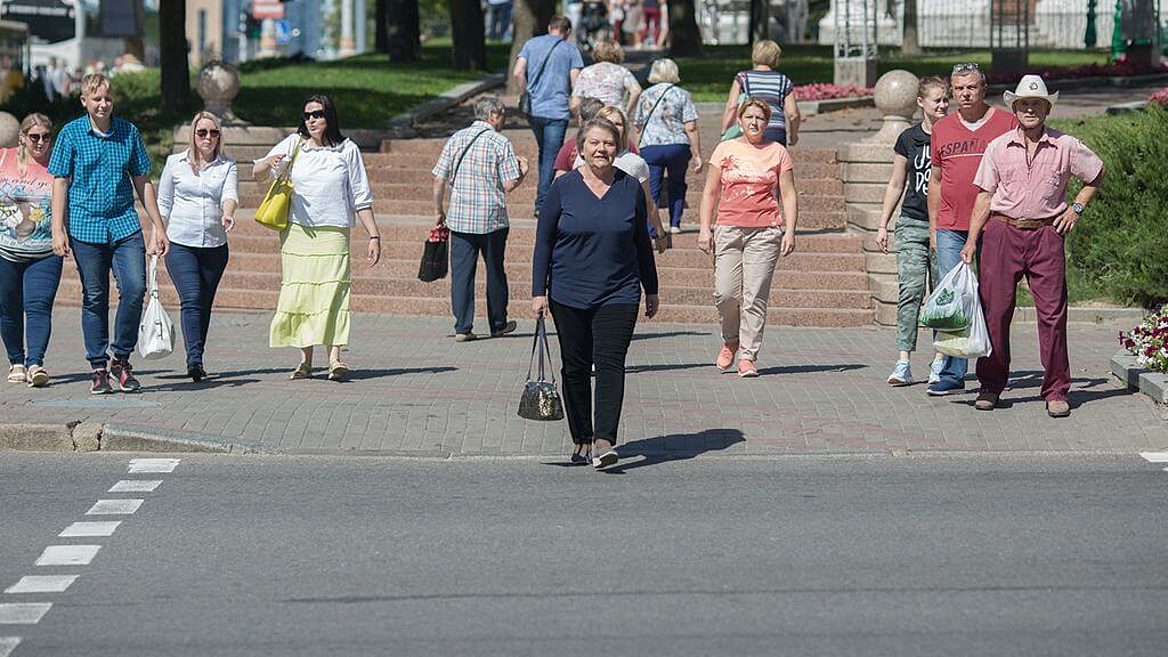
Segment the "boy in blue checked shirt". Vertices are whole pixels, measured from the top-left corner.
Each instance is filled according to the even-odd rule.
[[[156,191],[148,176],[151,164],[137,128],[131,123],[112,116],[113,102],[108,77],[93,73],[82,80],[81,103],[88,114],[65,125],[58,136],[48,169],[53,176],[52,213],[53,249],[58,256],[74,255],[83,289],[82,327],[88,360],[93,371],[92,394],[111,393],[111,377],[123,392],[136,392],[141,386],[132,373],[129,358],[136,346],[146,286],[145,253],[164,255],[169,247],[156,199]],[[112,269],[119,293],[112,345],[109,338],[109,274]],[[147,243],[132,199],[135,191],[146,210],[153,228]]]

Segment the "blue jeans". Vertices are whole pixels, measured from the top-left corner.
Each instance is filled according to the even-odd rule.
[[[450,249],[451,290],[452,308],[455,319],[455,333],[466,333],[472,330],[474,321],[475,281],[478,257],[481,252],[486,267],[488,319],[491,333],[501,331],[507,322],[507,308],[509,300],[509,291],[504,264],[506,244],[509,228],[503,228],[490,233],[482,234],[451,232]]]
[[[535,209],[537,214],[550,188],[554,175],[554,162],[559,150],[563,145],[568,126],[568,119],[554,119],[539,117],[531,117],[529,121],[537,142],[539,155],[538,170],[538,185],[535,203]]]
[[[937,251],[935,260],[937,268],[937,282],[961,262],[960,252],[965,245],[968,235],[968,231],[959,231],[939,229],[937,233]],[[946,356],[940,377],[942,382],[948,382],[963,386],[968,367],[968,360]]]
[[[488,4],[489,16],[489,26],[488,35],[491,40],[506,40],[510,38],[513,4],[511,1],[500,4]]]
[[[229,254],[227,245],[208,248],[191,247],[171,242],[166,259],[166,267],[180,298],[182,331],[186,350],[186,360],[188,367],[203,364],[203,354],[209,326],[212,306],[217,288],[227,265]]]
[[[652,196],[656,204],[660,206],[661,189],[664,175],[668,174],[668,190],[670,225],[679,228],[683,214],[687,189],[686,178],[686,171],[692,156],[689,144],[669,144],[643,147],[640,153],[649,166],[650,178],[649,183]]]
[[[787,133],[785,128],[769,128],[764,131],[765,138],[778,143],[786,147],[787,145]]]
[[[70,238],[70,244],[78,270],[83,292],[81,320],[87,360],[93,369],[106,368],[111,347],[115,359],[126,360],[136,348],[146,286],[145,251],[143,233],[139,232],[109,244],[90,244]],[[117,285],[119,297],[115,320],[112,344],[109,339],[109,275],[112,270]]]
[[[0,258],[0,335],[5,345],[9,362],[14,365],[43,366],[51,331],[52,310],[62,271],[62,258],[55,255],[50,255],[26,262],[13,262]],[[25,347],[26,327],[28,340],[26,353]]]

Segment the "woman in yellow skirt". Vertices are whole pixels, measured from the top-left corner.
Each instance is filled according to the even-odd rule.
[[[287,229],[281,233],[281,291],[270,329],[270,347],[299,347],[301,362],[291,374],[292,380],[311,378],[314,346],[323,344],[329,353],[329,380],[346,381],[350,367],[341,360],[341,347],[349,344],[350,322],[350,228],[359,220],[368,234],[367,260],[372,268],[380,260],[381,248],[379,231],[372,212],[373,199],[359,147],[341,134],[335,106],[326,95],[312,95],[305,103],[299,129],[275,146],[264,159],[256,160],[252,171],[258,181],[288,169],[294,190]]]

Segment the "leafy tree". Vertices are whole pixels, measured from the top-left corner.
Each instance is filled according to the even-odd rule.
[[[479,0],[451,0],[450,5],[450,16],[453,47],[452,51],[453,67],[457,70],[483,70],[486,66],[486,52],[484,14]]]
[[[694,0],[674,0],[668,3],[670,41],[670,55],[674,57],[693,56],[700,56],[702,52],[702,44],[701,35],[697,25]]]
[[[421,60],[421,38],[419,0],[383,0],[387,3],[388,24],[387,33],[389,58],[392,62],[411,62]]]

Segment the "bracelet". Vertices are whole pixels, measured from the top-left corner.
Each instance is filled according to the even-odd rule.
[[[372,240],[380,240],[380,236],[379,235],[377,236],[370,236],[369,239]]]

